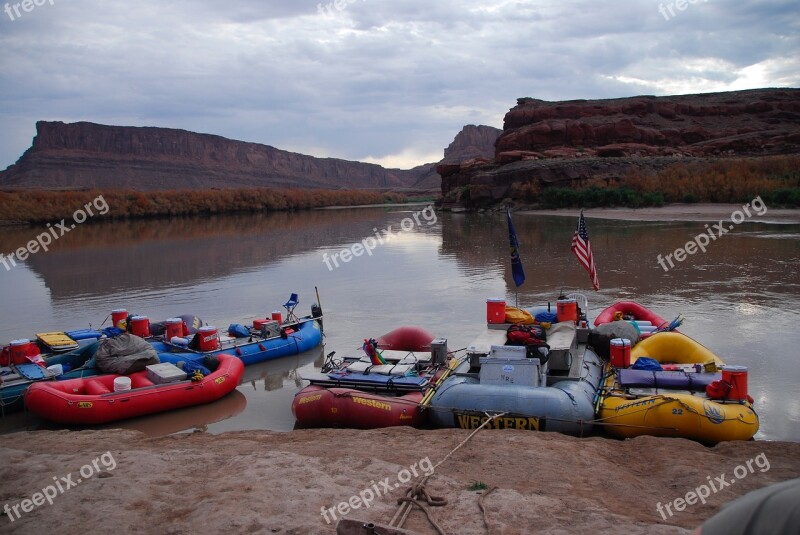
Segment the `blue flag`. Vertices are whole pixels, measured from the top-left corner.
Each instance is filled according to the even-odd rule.
[[[519,252],[519,246],[516,233],[512,221],[510,207],[507,210],[507,216],[510,246],[512,274],[515,283],[517,287],[521,286],[525,280],[525,275]]]

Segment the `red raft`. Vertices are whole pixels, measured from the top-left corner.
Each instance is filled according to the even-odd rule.
[[[421,415],[419,404],[424,394],[420,392],[413,392],[397,397],[363,392],[353,388],[331,388],[315,385],[309,385],[297,394],[292,405],[292,410],[298,422],[305,427],[341,427],[361,429],[369,429],[407,425],[415,426],[421,423]]]
[[[643,306],[633,301],[620,301],[613,304],[601,312],[594,321],[594,325],[597,326],[614,321],[616,313],[621,313],[625,316],[632,317],[633,320],[648,321],[655,327],[660,327],[669,324],[665,319]]]
[[[236,388],[244,371],[244,365],[240,359],[225,353],[218,356],[219,365],[216,370],[199,381],[186,380],[156,385],[148,379],[147,371],[136,372],[126,376],[131,380],[131,390],[114,391],[114,382],[120,375],[113,374],[61,381],[35,382],[25,393],[25,404],[30,411],[48,420],[63,424],[98,424],[212,402],[228,394]]]
[[[419,405],[429,385],[435,378],[438,368],[430,365],[431,342],[435,337],[426,330],[416,327],[401,327],[378,338],[377,349],[383,351],[382,358],[386,360],[386,364],[365,363],[363,358],[345,358],[338,367],[326,373],[305,377],[312,383],[296,394],[292,404],[292,412],[301,427],[341,427],[367,429],[406,425],[416,426],[422,423],[423,415]],[[403,381],[411,378],[386,376],[379,368],[392,368],[409,359],[408,354],[416,354],[420,357],[415,366],[415,384],[404,386]],[[400,355],[386,356],[393,352],[406,353],[406,357],[393,362],[392,358]]]

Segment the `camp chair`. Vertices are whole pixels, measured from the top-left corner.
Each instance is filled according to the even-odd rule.
[[[287,312],[287,316],[286,323],[295,322],[299,322],[299,318],[295,315],[294,311],[295,307],[299,304],[299,297],[297,293],[291,293],[291,294],[287,302],[283,305]]]

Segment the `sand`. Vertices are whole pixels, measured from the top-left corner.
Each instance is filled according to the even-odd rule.
[[[767,207],[765,211],[762,204],[756,203],[757,210],[749,206],[750,216],[742,210],[743,205],[735,204],[720,204],[698,203],[696,204],[673,204],[657,208],[652,207],[635,209],[629,208],[593,208],[584,210],[585,217],[590,218],[609,219],[635,221],[712,221],[716,222],[722,219],[729,220],[735,212],[741,211],[746,222],[756,222],[790,224],[800,224],[800,209],[775,209]],[[558,210],[527,210],[520,213],[537,215],[549,215],[574,217],[579,210],[575,209],[562,209]]]
[[[407,427],[381,430],[298,430],[291,432],[249,431],[211,435],[200,431],[152,439],[137,431],[48,431],[15,433],[0,437],[0,506],[14,506],[64,477],[76,483],[82,468],[89,477],[27,513],[12,521],[0,517],[4,533],[40,533],[57,528],[59,533],[278,533],[282,534],[335,533],[335,527],[324,520],[320,509],[333,507],[368,488],[384,492],[380,481],[387,480],[393,492],[351,512],[346,517],[387,524],[406,485],[393,489],[401,470],[414,466],[418,473],[438,462],[470,433],[462,430],[419,431]],[[450,534],[487,534],[478,506],[480,492],[467,489],[476,480],[499,488],[485,498],[491,533],[688,533],[722,505],[754,489],[800,476],[800,443],[763,442],[724,443],[711,449],[687,440],[646,437],[623,441],[595,437],[582,439],[552,433],[482,430],[433,472],[428,484],[431,493],[445,497],[449,505],[432,509],[435,520]],[[733,484],[710,495],[705,504],[696,504],[663,519],[656,509],[719,476],[731,480],[737,467],[760,455],[760,464],[751,462],[752,471]],[[434,533],[420,511],[413,511],[404,527],[423,534]]]

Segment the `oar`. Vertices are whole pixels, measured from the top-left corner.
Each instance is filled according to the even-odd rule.
[[[437,381],[428,391],[420,402],[419,406],[423,408],[430,404],[433,396],[438,388],[449,375],[460,365],[463,360],[452,358],[444,372]]]

